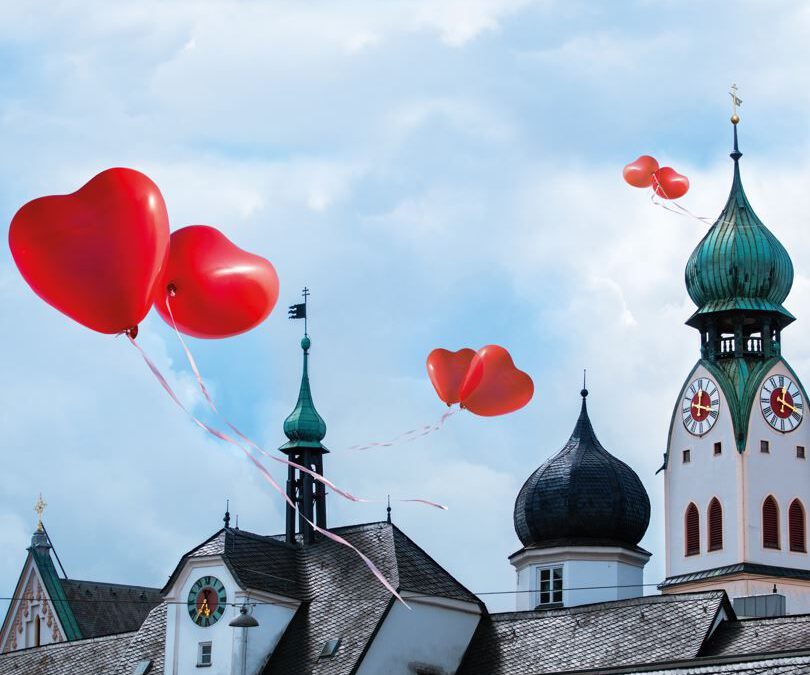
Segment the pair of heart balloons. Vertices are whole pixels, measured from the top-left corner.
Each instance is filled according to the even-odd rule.
[[[524,407],[532,398],[534,391],[533,381],[529,375],[515,367],[512,357],[506,349],[497,345],[488,345],[477,351],[467,348],[454,352],[439,348],[432,351],[427,358],[427,369],[429,377],[440,399],[450,406],[455,403],[479,416],[495,416],[509,413]]]
[[[633,187],[643,188],[652,187],[656,195],[668,200],[677,199],[685,195],[689,189],[689,181],[687,177],[680,174],[670,167],[660,167],[656,159],[648,155],[643,155],[623,168],[623,176],[626,182]]]
[[[186,227],[170,234],[166,204],[156,184],[144,174],[128,168],[111,168],[97,175],[73,194],[39,197],[22,206],[11,221],[8,240],[14,261],[26,282],[44,301],[86,327],[105,334],[127,332],[132,336],[154,303],[162,317],[171,324],[166,305],[168,296],[177,329],[195,337],[220,338],[242,333],[261,323],[271,312],[278,298],[278,276],[269,261],[238,248],[214,227],[198,225]]]

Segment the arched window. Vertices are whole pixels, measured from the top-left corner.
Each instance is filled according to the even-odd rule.
[[[773,549],[779,549],[779,523],[778,506],[776,501],[773,496],[768,496],[765,500],[762,507],[762,525],[763,547]]]
[[[695,555],[700,553],[699,513],[697,508],[694,503],[690,503],[686,509],[685,522],[686,556]]]
[[[712,551],[723,549],[723,535],[722,512],[722,507],[717,498],[713,498],[709,505],[707,517],[708,527],[708,550]]]
[[[790,551],[799,552],[806,552],[806,546],[805,513],[804,508],[799,499],[794,499],[789,508],[788,518]]]

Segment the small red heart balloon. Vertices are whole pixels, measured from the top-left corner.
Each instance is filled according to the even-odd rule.
[[[439,348],[431,351],[427,359],[427,370],[431,381],[440,399],[445,402],[448,406],[460,402],[461,398],[460,392],[471,362],[476,354],[474,350],[467,348],[454,352]]]
[[[689,188],[689,181],[687,177],[678,173],[670,167],[663,167],[653,174],[653,189],[657,195],[670,200],[680,198],[688,192]]]
[[[98,332],[111,334],[134,329],[151,308],[155,285],[167,259],[169,238],[168,216],[163,198],[157,186],[144,174],[127,168],[112,168],[100,173],[73,194],[40,197],[23,205],[15,215],[9,228],[9,244],[14,261],[26,282],[46,302],[79,323]]]
[[[515,411],[526,405],[533,398],[534,387],[531,377],[516,368],[508,351],[502,347],[495,345],[488,345],[478,351],[472,361],[467,375],[461,389],[461,406],[478,415],[485,416],[495,416]]]
[[[203,224],[180,228],[171,235],[169,261],[155,295],[155,306],[164,320],[171,325],[171,318],[166,306],[168,291],[173,293],[168,300],[177,328],[182,332],[198,338],[225,338],[245,332],[255,327],[267,318],[277,302],[279,291],[279,280],[273,265],[265,259],[240,249],[215,228]]]
[[[642,155],[633,162],[625,166],[623,172],[623,176],[626,182],[632,186],[640,188],[645,188],[651,186],[653,181],[653,175],[659,168],[658,162],[652,156],[646,155]]]

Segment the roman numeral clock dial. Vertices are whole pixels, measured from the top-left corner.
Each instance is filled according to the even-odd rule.
[[[803,398],[801,390],[793,381],[782,375],[775,375],[768,378],[763,384],[760,395],[760,405],[764,418],[772,428],[783,433],[788,433],[798,427],[803,418]]]
[[[190,617],[198,626],[209,627],[218,621],[224,613],[227,601],[226,589],[220,580],[212,576],[206,576],[198,579],[190,589],[187,601],[187,609]]]
[[[718,418],[720,402],[720,396],[717,386],[710,378],[701,377],[689,384],[684,393],[682,401],[682,421],[688,432],[696,436],[703,436],[711,430]]]

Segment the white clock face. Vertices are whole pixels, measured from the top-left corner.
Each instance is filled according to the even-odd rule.
[[[760,394],[760,406],[765,419],[771,427],[778,431],[785,433],[792,431],[799,426],[803,418],[803,398],[801,390],[792,380],[783,375],[773,375],[764,382]]]
[[[686,388],[682,402],[682,420],[685,427],[692,435],[703,436],[711,430],[718,418],[720,402],[720,396],[717,386],[710,378],[702,377],[695,380]]]

